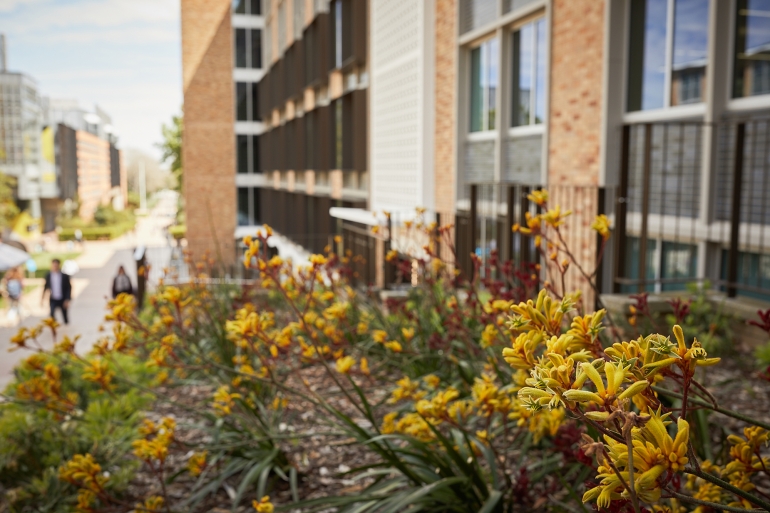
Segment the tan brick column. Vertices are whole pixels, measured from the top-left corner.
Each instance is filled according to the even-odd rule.
[[[435,180],[435,207],[442,217],[442,225],[454,224],[456,171],[456,138],[457,108],[456,87],[458,66],[457,61],[458,50],[456,37],[457,31],[457,0],[436,0],[435,55],[435,68],[436,72],[435,83]],[[443,259],[449,259],[449,247],[442,247],[441,251]]]
[[[550,110],[548,144],[548,179],[552,205],[558,204],[564,209],[574,211],[574,215],[568,219],[567,241],[576,258],[586,270],[593,270],[596,257],[596,235],[589,227],[598,208],[596,189],[600,182],[600,157],[602,133],[603,85],[605,37],[605,2],[600,0],[552,0],[551,31]],[[567,275],[567,290],[583,290],[586,306],[592,309],[593,295],[584,280],[574,268]]]
[[[235,262],[234,233],[236,225],[236,207],[233,69],[233,34],[231,25],[230,0],[182,0],[181,11],[184,104],[183,160],[188,246],[198,258],[207,250],[212,257],[226,264]]]

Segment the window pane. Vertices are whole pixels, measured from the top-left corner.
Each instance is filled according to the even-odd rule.
[[[252,220],[254,225],[262,224],[261,217],[261,188],[252,188]]]
[[[640,241],[638,237],[628,237],[628,251],[626,257],[626,277],[631,280],[636,280],[640,279],[639,267],[640,263]],[[657,240],[648,238],[647,243],[645,277],[646,284],[644,290],[648,292],[655,292],[655,287],[654,282],[657,276],[657,265],[655,261],[655,253],[657,244]],[[638,284],[625,284],[621,286],[621,292],[626,293],[636,293],[638,290]]]
[[[664,107],[665,77],[666,58],[667,0],[632,0],[631,5],[629,59],[629,76],[628,111],[655,109]]]
[[[248,173],[248,136],[244,135],[237,135],[237,172],[244,174]]]
[[[260,145],[259,147],[260,140],[259,136],[252,136],[252,173],[259,173],[261,172],[259,156],[260,156]]]
[[[233,9],[235,13],[240,14],[245,14],[246,12],[246,0],[234,0],[233,3]]]
[[[251,29],[251,67],[259,70],[262,66],[261,36],[261,31],[258,29]]]
[[[239,121],[248,121],[248,107],[247,102],[248,98],[247,93],[247,84],[239,82],[236,85],[236,119]]]
[[[733,92],[733,97],[743,97],[770,93],[770,0],[737,0],[735,72]]]
[[[485,67],[487,71],[485,74],[487,82],[487,129],[491,130],[495,128],[496,93],[498,86],[498,56],[499,48],[497,39],[493,39],[484,45],[487,49],[485,59]]]
[[[546,27],[544,18],[535,22],[536,38],[535,89],[535,113],[534,123],[539,124],[544,122],[545,112],[545,92],[546,70],[546,35],[545,33]]]
[[[244,68],[247,66],[246,59],[246,29],[235,29],[235,55],[236,67],[240,68]]]
[[[251,225],[249,211],[249,188],[238,188],[237,199],[237,222],[239,226],[247,226]]]
[[[676,0],[674,8],[674,22],[671,95],[671,105],[702,102],[707,58],[709,0]]]
[[[335,130],[334,139],[335,143],[334,148],[335,154],[334,158],[335,162],[335,169],[343,169],[343,103],[341,99],[335,100],[334,109],[334,124]]]
[[[514,87],[514,95],[512,103],[514,110],[512,114],[512,126],[530,125],[531,99],[533,80],[534,45],[533,43],[534,29],[532,24],[527,24],[514,34],[514,77],[513,81]]]
[[[254,121],[260,121],[259,109],[258,90],[259,88],[257,83],[252,83],[251,86],[251,120]]]
[[[342,4],[341,0],[337,0],[334,7],[334,17],[335,43],[335,67],[338,68],[342,66],[342,32],[343,28],[342,11]]]
[[[261,4],[260,0],[250,0],[250,14],[253,15],[261,15]]]
[[[695,279],[697,271],[697,247],[694,245],[664,241],[662,244],[662,261],[661,279],[689,278]],[[661,287],[663,291],[682,290],[686,290],[687,281],[679,283],[663,283]]]
[[[471,55],[471,93],[470,132],[482,131],[483,122],[483,95],[481,75],[481,56],[482,48],[479,47],[472,50]]]

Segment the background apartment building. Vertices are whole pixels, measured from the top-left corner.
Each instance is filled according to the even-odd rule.
[[[44,131],[43,114],[37,83],[32,77],[20,72],[11,72],[5,69],[5,59],[3,55],[0,70],[0,172],[16,178],[17,188],[17,197],[25,208],[29,208],[31,215],[36,218],[41,216],[42,212],[41,200],[56,198],[58,194],[55,174],[52,130]],[[3,44],[0,40],[0,54],[4,54]]]
[[[127,178],[121,150],[117,148],[118,140],[110,116],[97,106],[92,112],[79,106],[78,101],[65,99],[44,99],[45,124],[54,131],[57,180],[59,189],[58,200],[63,201],[69,200],[78,202],[79,216],[90,221],[99,205],[111,205],[117,210],[122,210],[127,203]],[[60,205],[56,204],[56,209],[49,209],[43,213],[46,226],[55,222],[55,213]]]
[[[52,100],[40,95],[36,81],[25,73],[7,71],[6,67],[5,40],[3,35],[0,39],[0,171],[16,178],[16,196],[22,209],[27,209],[33,218],[42,220],[42,231],[49,231],[55,228],[57,215],[66,200],[79,200],[81,217],[89,221],[99,205],[110,203],[120,210],[127,202],[127,183],[110,116],[96,106],[94,113],[80,108],[75,100]]]
[[[261,120],[255,141],[240,139],[223,150],[220,171],[226,177],[237,212],[222,212],[230,235],[238,219],[245,225],[267,222],[314,251],[312,240],[327,240],[332,232],[347,235],[345,245],[368,256],[379,255],[384,243],[366,232],[382,208],[397,213],[389,244],[408,253],[407,243],[398,240],[398,220],[419,205],[444,223],[454,222],[461,267],[470,272],[469,252],[486,259],[494,248],[505,258],[530,261],[536,255],[530,243],[509,231],[529,207],[524,198],[533,187],[548,186],[553,202],[573,211],[568,241],[586,266],[596,258],[599,244],[587,228],[598,212],[611,216],[617,232],[599,276],[603,291],[678,290],[687,282],[708,279],[727,292],[766,299],[770,285],[768,167],[770,0],[377,0],[306,1],[274,0],[264,3],[264,77],[257,90],[259,108],[252,118]],[[246,104],[222,101],[219,116],[237,130],[236,116],[251,115],[248,87]],[[186,148],[186,169],[197,166],[187,152],[209,158],[202,147]],[[236,17],[223,1],[220,11],[217,28]],[[228,78],[233,74],[233,59],[217,64]],[[202,16],[182,7],[189,26]],[[222,47],[239,42],[232,34],[221,41]],[[229,82],[226,101],[239,90]],[[569,285],[583,286],[575,275]]]

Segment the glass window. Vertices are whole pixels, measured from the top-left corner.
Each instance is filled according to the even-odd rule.
[[[260,156],[260,136],[251,136],[252,156],[252,173],[261,173],[260,162],[259,158]]]
[[[239,187],[237,191],[237,220],[238,226],[249,226],[251,223],[251,218],[249,206],[249,188]]]
[[[744,252],[740,251],[738,254],[737,265],[737,290],[739,296],[749,297],[765,301],[770,301],[770,255],[757,253]],[[727,249],[723,249],[721,253],[721,279],[725,281],[727,280],[729,257],[729,253]],[[758,290],[748,290],[740,286],[764,289],[765,292]]]
[[[250,67],[256,69],[260,69],[262,66],[261,34],[260,29],[250,29],[251,47],[251,56]]]
[[[260,119],[258,93],[259,88],[257,83],[251,83],[251,121],[259,121]]]
[[[339,99],[334,102],[334,126],[335,130],[334,139],[334,146],[335,156],[334,154],[335,169],[343,169],[343,103],[341,99]]]
[[[261,15],[261,4],[260,0],[233,0],[232,4],[234,13],[239,14]]]
[[[628,96],[628,111],[646,110],[702,101],[707,58],[709,0],[631,0],[630,20]],[[669,12],[674,17],[669,21]]]
[[[236,67],[241,68],[247,68],[246,35],[246,29],[242,29],[238,28],[240,29],[235,29],[235,57]]]
[[[708,54],[708,0],[676,0],[674,4],[673,52],[672,63],[671,90],[671,105],[676,105],[703,101],[702,93]]]
[[[518,126],[543,123],[545,111],[546,40],[545,35],[545,19],[541,19],[523,26],[513,34],[513,54],[512,101],[511,126]]]
[[[249,84],[240,82],[236,83],[236,120],[241,121],[248,121],[248,99],[247,88]]]
[[[258,225],[262,224],[261,217],[261,188],[252,188],[252,225]]]
[[[471,93],[470,132],[492,130],[495,126],[495,117],[496,95],[498,84],[498,55],[499,49],[497,39],[492,39],[483,43],[478,47],[471,50]]]
[[[342,4],[341,0],[337,0],[334,5],[334,41],[335,49],[334,47],[335,68],[340,68],[342,65],[342,32],[343,28],[342,11]]]
[[[737,0],[737,4],[733,97],[737,98],[770,93],[770,27],[770,0]]]
[[[626,277],[631,280],[636,280],[640,279],[639,267],[640,263],[640,241],[638,237],[628,237],[628,248],[625,265]],[[646,283],[644,290],[648,292],[655,292],[655,287],[654,282],[657,276],[658,267],[655,259],[655,255],[657,244],[657,240],[648,238],[647,243],[645,265],[645,279]],[[638,284],[625,284],[621,286],[621,292],[626,293],[636,293],[638,290]]]
[[[695,245],[664,241],[662,242],[662,256],[661,277],[663,280],[668,279],[694,279],[697,275],[697,248]],[[677,283],[662,283],[661,289],[664,291],[686,290],[687,281]]]
[[[248,159],[249,149],[248,136],[244,135],[237,135],[237,172],[243,174],[248,173],[249,169],[249,164]]]

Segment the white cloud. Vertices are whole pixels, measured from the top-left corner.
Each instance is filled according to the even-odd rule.
[[[76,98],[82,106],[90,108],[96,103],[111,116],[122,146],[138,147],[159,156],[155,144],[161,140],[160,126],[180,110],[182,99],[181,72],[180,15],[179,0],[0,0],[3,30],[8,34],[10,59],[13,69],[29,73],[37,80],[41,94],[55,98]]]
[[[15,10],[17,7],[22,6],[27,7],[35,3],[41,3],[47,0],[0,0],[0,12],[9,12]]]
[[[73,3],[50,2],[43,8],[33,8],[24,1],[24,7],[16,16],[11,30],[20,33],[30,30],[47,30],[77,26],[92,27],[113,27],[135,22],[158,22],[175,23],[179,17],[179,0],[81,0]],[[8,2],[15,2],[15,0],[0,0]],[[42,1],[35,0],[34,4]],[[17,6],[23,3],[17,2]]]

